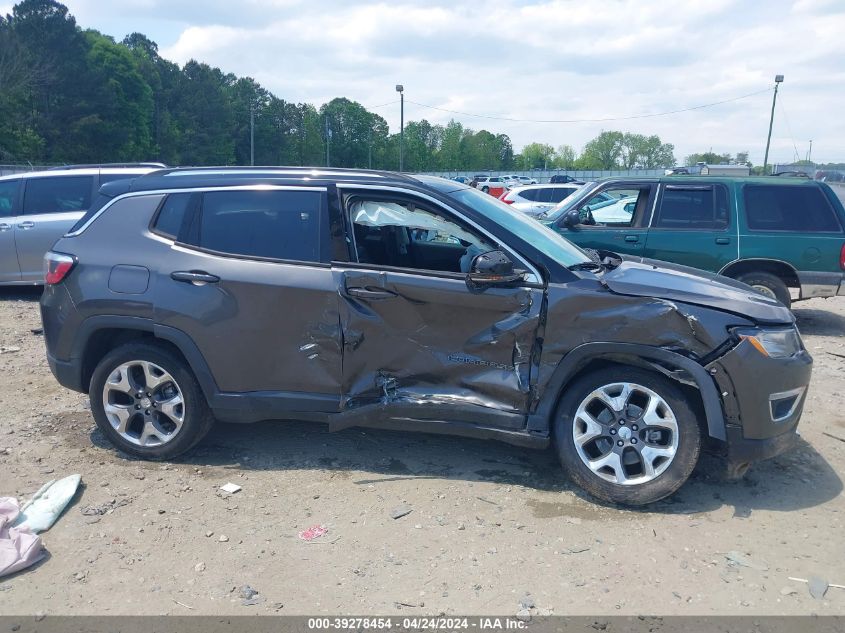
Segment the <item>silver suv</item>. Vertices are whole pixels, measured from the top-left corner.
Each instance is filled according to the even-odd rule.
[[[158,163],[134,163],[126,164],[68,166],[44,171],[30,172],[0,177],[0,285],[43,284],[43,258],[50,247],[76,223],[90,207],[94,195],[102,184],[116,180],[136,177],[166,166]]]

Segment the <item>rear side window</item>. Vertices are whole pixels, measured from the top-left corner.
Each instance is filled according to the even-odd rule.
[[[24,214],[38,214],[83,211],[88,209],[91,201],[93,184],[93,176],[63,176],[59,177],[31,178],[26,180],[23,208]]]
[[[532,201],[538,201],[538,197],[541,190],[537,189],[527,189],[520,192],[519,196],[527,200]]]
[[[320,223],[322,196],[318,191],[232,191],[228,192],[213,192],[204,194],[196,243],[202,248],[222,253],[250,257],[311,262],[320,262]]]
[[[720,185],[712,186],[693,186],[687,187],[670,185],[665,188],[653,227],[657,228],[687,230],[725,230],[729,224],[729,202],[726,188]]]
[[[833,209],[819,186],[794,186],[748,185],[744,188],[745,208],[748,229],[758,231],[827,232],[841,232],[841,227]]]
[[[155,220],[153,226],[154,232],[164,236],[175,240],[179,234],[183,221],[188,210],[191,198],[191,194],[187,193],[169,194],[161,207]]]
[[[0,217],[8,216],[12,215],[17,202],[17,198],[20,184],[20,180],[9,180],[7,181],[0,181]]]

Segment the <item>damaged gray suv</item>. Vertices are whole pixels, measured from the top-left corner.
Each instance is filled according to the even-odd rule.
[[[47,253],[42,312],[49,363],[61,385],[89,394],[96,424],[120,451],[150,459],[171,459],[196,445],[217,419],[230,423],[289,418],[328,423],[333,431],[352,426],[373,426],[489,438],[536,449],[553,445],[567,474],[582,488],[605,501],[636,505],[657,501],[678,489],[691,474],[703,449],[720,454],[736,474],[751,462],[778,454],[794,444],[813,364],[788,309],[738,282],[678,266],[586,251],[491,197],[454,181],[381,172],[287,168],[166,169],[132,180],[105,185],[92,209]]]

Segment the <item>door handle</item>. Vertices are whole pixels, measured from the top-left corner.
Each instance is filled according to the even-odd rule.
[[[345,289],[348,296],[365,299],[376,300],[393,298],[397,296],[397,294],[391,291],[381,289],[377,290],[364,287],[353,287]]]
[[[725,245],[730,244],[730,238],[726,237],[719,237],[715,238],[715,244]]]
[[[636,235],[626,235],[624,239],[625,239],[626,242],[634,243],[639,241],[639,237]]]
[[[0,223],[0,232],[3,232],[8,231],[12,229],[11,225],[7,223]]]
[[[176,271],[171,273],[171,278],[176,281],[195,284],[193,285],[202,285],[210,283],[216,283],[220,281],[220,277],[208,273],[203,271]]]
[[[26,230],[32,229],[35,225],[35,223],[31,221],[26,221],[18,224],[18,228],[20,228]]]

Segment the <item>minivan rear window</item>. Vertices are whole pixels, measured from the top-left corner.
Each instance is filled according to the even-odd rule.
[[[26,180],[23,208],[24,214],[40,214],[85,211],[89,208],[92,196],[93,176],[62,176],[54,177],[30,178]]]
[[[821,189],[817,186],[747,185],[744,189],[745,211],[748,228],[753,231],[827,232],[840,233],[842,229],[833,208]]]

